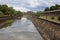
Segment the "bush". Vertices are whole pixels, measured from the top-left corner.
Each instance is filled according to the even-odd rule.
[[[54,20],[54,17],[50,18],[53,20]]]
[[[58,21],[60,21],[60,15],[58,18]]]

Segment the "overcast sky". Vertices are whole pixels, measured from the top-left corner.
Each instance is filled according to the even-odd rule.
[[[14,7],[14,9],[26,12],[27,11],[38,11],[42,10],[46,7],[49,7],[56,4],[60,4],[60,0],[0,0],[0,4],[8,4],[6,5]]]

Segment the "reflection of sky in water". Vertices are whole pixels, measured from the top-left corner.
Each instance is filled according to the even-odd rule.
[[[15,21],[12,25],[6,28],[0,29],[0,40],[41,40],[39,39],[43,40],[42,39],[41,37],[34,26],[31,21],[26,18],[25,19],[24,17],[20,20]]]

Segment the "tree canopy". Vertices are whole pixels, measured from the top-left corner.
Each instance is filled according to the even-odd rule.
[[[49,7],[46,7],[44,11],[49,11],[50,10]]]
[[[60,6],[60,5],[56,4],[55,5],[50,7],[51,8],[47,7],[46,7],[44,11],[46,11],[57,10]]]
[[[17,11],[14,9],[12,8],[14,7],[9,7],[6,5],[0,5],[0,11],[3,12],[4,15],[16,16],[18,15],[21,16],[23,15],[21,11]]]

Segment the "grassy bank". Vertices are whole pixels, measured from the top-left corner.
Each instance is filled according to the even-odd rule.
[[[10,25],[15,21],[11,19],[9,20],[4,21],[6,22],[0,23],[0,29],[10,26]]]
[[[44,19],[55,22],[60,23],[60,20],[59,22],[58,17],[55,17],[47,16],[48,17],[44,16],[40,17],[42,16],[38,17]]]

